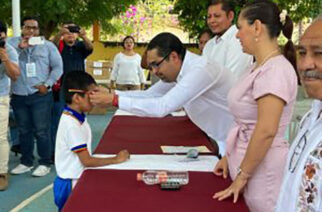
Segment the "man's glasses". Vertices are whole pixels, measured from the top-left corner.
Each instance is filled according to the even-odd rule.
[[[289,170],[292,174],[294,172],[298,164],[302,154],[306,145],[307,141],[306,135],[308,131],[306,131],[301,138],[297,144],[291,157],[289,165]]]
[[[39,29],[39,27],[37,26],[32,26],[24,25],[23,28],[27,30],[34,30],[35,31]]]
[[[169,58],[168,57],[171,53],[171,51],[164,57],[163,58],[161,61],[157,62],[153,62],[148,65],[148,69],[151,71],[154,69],[158,69],[159,67],[165,59]]]

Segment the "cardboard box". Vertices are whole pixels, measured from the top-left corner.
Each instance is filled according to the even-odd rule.
[[[100,68],[90,67],[86,67],[86,72],[93,76],[94,79],[99,80],[108,80],[110,77],[110,68]]]
[[[112,68],[113,66],[112,62],[107,60],[97,61],[88,61],[87,59],[86,63],[86,67],[93,68]]]

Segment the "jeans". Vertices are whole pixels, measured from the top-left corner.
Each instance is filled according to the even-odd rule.
[[[9,107],[9,96],[0,96],[0,174],[7,173],[8,169],[9,151],[9,146],[7,137],[8,131],[8,127]]]
[[[51,142],[53,147],[52,151],[52,155],[54,155],[55,144],[58,127],[61,115],[62,115],[64,109],[65,103],[63,96],[62,90],[61,90],[57,92],[53,92],[53,106],[52,111],[51,130]]]
[[[39,164],[49,166],[51,162],[51,157],[52,147],[50,135],[50,129],[51,113],[53,101],[51,92],[44,95],[37,93],[27,96],[12,95],[12,99],[11,102],[16,120],[18,128],[19,134],[19,139],[21,147],[21,164],[28,166],[32,166],[33,164],[34,137],[36,138],[37,146],[37,151],[40,158],[39,160]]]

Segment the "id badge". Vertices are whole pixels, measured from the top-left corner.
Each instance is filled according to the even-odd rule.
[[[26,66],[26,74],[28,78],[32,77],[36,77],[36,64],[34,63],[27,63]]]

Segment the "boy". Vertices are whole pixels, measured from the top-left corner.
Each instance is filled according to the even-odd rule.
[[[78,71],[74,71],[67,74],[64,80],[63,91],[65,101],[67,105],[60,119],[56,138],[55,159],[55,164],[57,172],[57,176],[54,183],[54,192],[55,202],[60,211],[62,209],[68,197],[85,167],[94,167],[124,162],[129,158],[129,154],[127,150],[120,151],[115,157],[105,158],[96,158],[91,156],[91,130],[89,125],[86,120],[84,112],[88,112],[92,109],[92,105],[89,100],[89,93],[94,91],[96,84],[95,80],[87,73]]]

